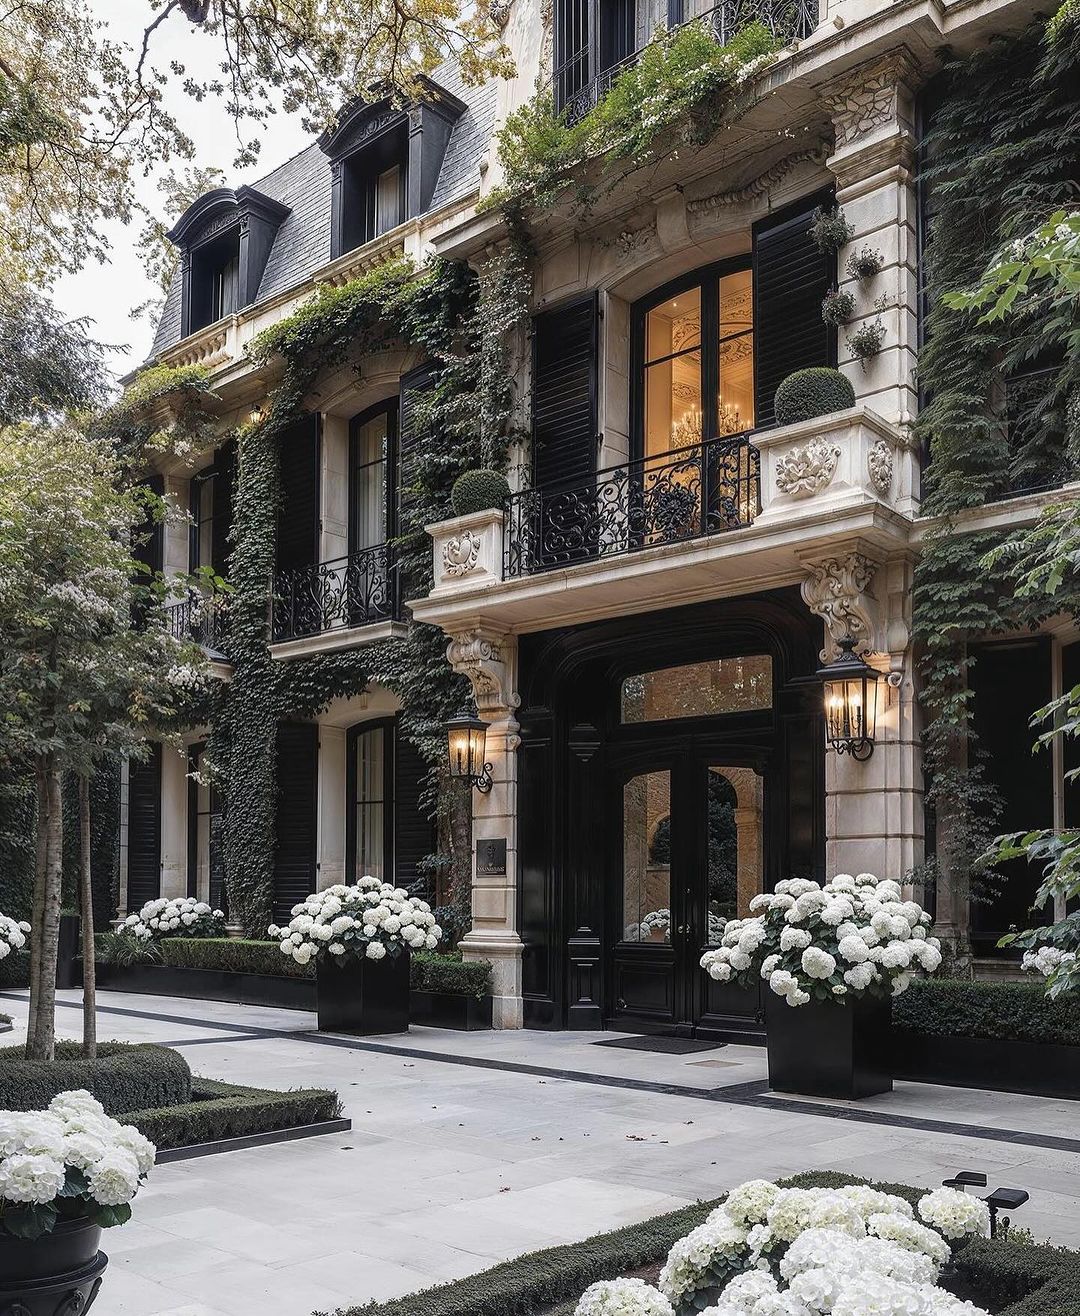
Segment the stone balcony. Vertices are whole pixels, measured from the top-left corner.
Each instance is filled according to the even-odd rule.
[[[434,555],[434,587],[427,597],[409,604],[415,618],[453,631],[479,624],[507,632],[533,631],[800,583],[806,579],[808,564],[831,552],[859,552],[879,562],[907,553],[919,495],[917,451],[907,434],[863,406],[824,417],[732,439],[719,440],[601,472],[587,485],[513,494],[506,506],[429,526]]]

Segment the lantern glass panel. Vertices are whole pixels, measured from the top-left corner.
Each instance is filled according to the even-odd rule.
[[[454,777],[475,779],[483,773],[486,736],[486,726],[482,721],[463,718],[452,722],[447,727],[450,773]]]

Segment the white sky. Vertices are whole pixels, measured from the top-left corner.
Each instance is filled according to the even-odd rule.
[[[207,97],[200,105],[183,93],[182,80],[168,71],[170,60],[179,59],[195,77],[214,77],[218,60],[216,39],[190,26],[178,10],[157,29],[152,39],[151,58],[170,78],[164,101],[195,144],[196,154],[192,164],[204,167],[216,166],[224,170],[228,187],[254,182],[310,143],[295,116],[277,115],[259,130],[262,146],[260,162],[253,168],[237,172],[231,163],[237,149],[233,125],[217,97]],[[115,347],[108,356],[109,366],[120,375],[141,364],[148,354],[154,329],[150,318],[130,319],[130,311],[155,294],[134,248],[140,222],[138,218],[129,227],[118,223],[107,227],[112,249],[108,264],[89,263],[82,271],[58,281],[53,296],[62,313],[71,319],[86,315],[92,320],[91,335]],[[91,0],[91,9],[108,23],[111,37],[139,48],[144,27],[155,16],[147,0]],[[162,208],[155,177],[137,180],[137,197],[158,215]],[[172,163],[181,173],[185,162],[177,160]],[[244,129],[249,137],[254,134],[251,123]]]

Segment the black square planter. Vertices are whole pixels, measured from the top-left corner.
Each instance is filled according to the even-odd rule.
[[[770,991],[765,992],[769,1085],[774,1091],[853,1100],[892,1090],[891,1047],[891,1001],[866,996],[843,1004],[813,1002],[793,1008],[781,997]]]
[[[404,950],[395,957],[389,955],[378,961],[352,956],[340,963],[331,956],[319,961],[316,978],[318,1025],[320,1031],[365,1035],[408,1032],[409,1023],[410,977],[408,950]]]

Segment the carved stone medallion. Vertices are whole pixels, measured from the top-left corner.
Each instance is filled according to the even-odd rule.
[[[443,546],[443,571],[446,576],[454,578],[463,577],[473,570],[477,563],[481,542],[479,537],[468,529],[460,534],[450,537]]]
[[[868,455],[868,468],[870,480],[873,486],[883,497],[887,497],[891,489],[893,477],[893,455],[891,447],[885,439],[879,439],[871,448]]]
[[[799,498],[812,496],[825,488],[833,477],[840,454],[840,447],[818,438],[794,448],[778,460],[776,471],[776,486],[781,493]]]

